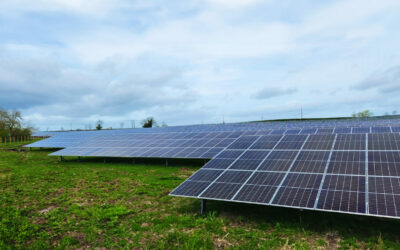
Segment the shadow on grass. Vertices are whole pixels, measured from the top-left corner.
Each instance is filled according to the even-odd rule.
[[[176,159],[154,158],[135,158],[113,157],[64,157],[62,162],[75,163],[73,162],[90,163],[107,163],[111,164],[116,163],[130,164],[151,165],[157,165],[162,166],[164,165],[170,167],[183,167],[181,166],[190,167],[194,167],[199,168],[203,166],[208,160],[202,159]],[[52,156],[55,157],[57,156]]]
[[[302,211],[298,209],[250,204],[232,202],[214,201],[207,201],[207,213],[215,213],[220,217],[229,219],[233,218],[240,221],[248,222],[255,225],[256,228],[262,229],[266,229],[272,225],[277,226],[281,229],[294,230],[292,229],[304,230],[319,233],[323,233],[336,232],[343,237],[355,237],[361,239],[366,239],[372,237],[378,237],[381,235],[384,239],[398,242],[400,239],[400,221],[395,219],[383,218],[368,216],[345,214],[330,212],[304,210]],[[192,199],[192,202],[187,203],[178,208],[178,212],[200,213],[200,200]]]

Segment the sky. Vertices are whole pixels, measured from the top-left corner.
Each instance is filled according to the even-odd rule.
[[[71,129],[94,127],[97,120],[104,120],[104,126],[116,128],[138,126],[144,118],[152,116],[160,123],[171,125],[234,122],[264,119],[293,118],[306,117],[324,117],[349,116],[353,113],[367,109],[378,115],[400,109],[400,0],[293,1],[259,0],[195,0],[189,1],[133,0],[0,0],[0,108],[21,110],[26,123],[42,130]]]

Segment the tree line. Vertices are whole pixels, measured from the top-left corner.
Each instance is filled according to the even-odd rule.
[[[31,136],[33,129],[33,128],[28,126],[24,126],[23,121],[23,119],[20,111],[16,110],[9,110],[1,109],[0,107],[0,137],[5,137],[12,136],[10,137],[23,136]]]

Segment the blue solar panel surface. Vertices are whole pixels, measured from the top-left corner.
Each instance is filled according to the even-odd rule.
[[[254,145],[263,144],[263,135],[253,139],[253,143],[239,149],[228,147],[217,155],[190,178],[175,189],[170,195],[187,197],[259,204],[346,213],[396,218],[400,217],[400,153],[399,149],[400,137],[398,133],[347,134],[307,135],[302,137],[290,135],[284,135],[280,138],[274,137],[273,143],[262,149]],[[235,145],[241,137],[231,144]],[[197,179],[196,176],[205,176]]]

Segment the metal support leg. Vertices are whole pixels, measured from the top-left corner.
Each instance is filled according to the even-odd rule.
[[[63,156],[60,156],[60,160],[62,163],[63,160]]]
[[[300,209],[299,212],[299,221],[301,225],[302,223],[302,219],[303,209]]]
[[[206,212],[207,208],[206,210],[206,204],[207,200],[203,199],[201,201],[201,215],[205,215],[207,211]]]

